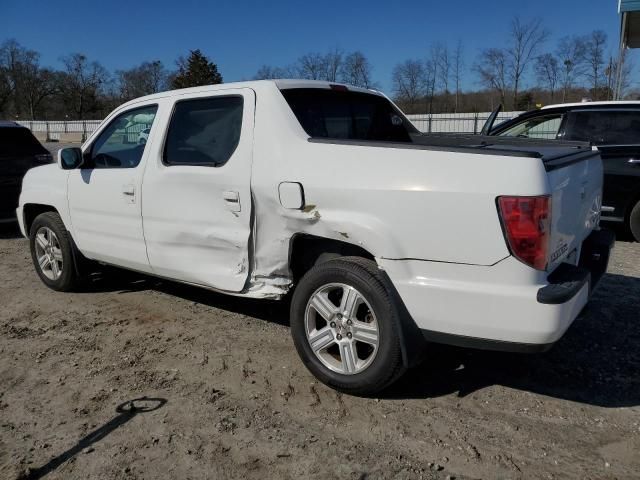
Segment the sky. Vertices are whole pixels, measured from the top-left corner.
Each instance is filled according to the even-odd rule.
[[[41,53],[41,64],[61,68],[61,57],[70,53],[80,52],[101,63],[111,71],[130,68],[144,61],[160,60],[169,68],[174,69],[176,58],[198,48],[217,64],[225,82],[251,79],[261,65],[285,66],[307,52],[324,52],[336,46],[346,51],[362,50],[374,66],[373,76],[384,91],[391,93],[391,73],[395,64],[409,58],[424,59],[432,42],[443,42],[454,48],[459,40],[464,47],[467,70],[463,86],[466,90],[479,88],[476,77],[469,71],[482,48],[506,46],[510,20],[517,14],[524,20],[540,17],[552,34],[544,49],[553,51],[557,40],[565,35],[584,34],[596,29],[604,30],[609,36],[609,50],[613,55],[617,50],[620,24],[616,0],[538,0],[531,2],[507,0],[484,1],[474,0],[370,1],[326,0],[312,2],[280,1],[258,1],[136,0],[132,1],[0,0],[0,42],[12,37],[23,45]],[[633,82],[639,77],[635,71]]]

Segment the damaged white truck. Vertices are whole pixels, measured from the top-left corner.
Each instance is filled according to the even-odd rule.
[[[17,214],[23,234],[28,237],[36,271],[46,285],[61,292],[81,287],[88,269],[99,262],[239,296],[278,299],[292,291],[290,321],[294,343],[305,365],[318,379],[342,391],[369,395],[390,385],[406,368],[417,362],[429,341],[510,351],[543,351],[559,339],[582,310],[607,265],[613,238],[599,229],[602,167],[598,153],[587,144],[476,136],[430,136],[420,134],[392,102],[379,92],[324,82],[285,80],[226,84],[159,93],[126,103],[112,112],[82,147],[60,150],[57,165],[34,168],[25,177]]]

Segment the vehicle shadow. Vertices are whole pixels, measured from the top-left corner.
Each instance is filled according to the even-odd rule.
[[[12,239],[23,238],[19,228],[17,221],[14,222],[0,223],[0,239]]]
[[[289,326],[289,315],[290,295],[279,301],[273,300],[260,300],[223,294],[202,288],[161,279],[120,269],[107,267],[106,269],[91,275],[90,280],[84,291],[93,293],[104,292],[116,292],[120,294],[139,291],[152,290],[200,304],[234,313],[249,316],[281,325]]]
[[[626,407],[640,405],[640,290],[640,278],[607,273],[603,278],[589,305],[561,340],[548,352],[540,354],[515,354],[474,350],[432,344],[426,345],[427,353],[423,363],[407,372],[404,377],[382,394],[381,398],[400,399],[436,397],[456,393],[462,397],[492,385],[500,385],[567,400],[606,407]],[[190,286],[122,272],[94,283],[94,291],[127,291],[154,290],[193,302],[283,325],[289,325],[289,298],[282,301],[253,300],[225,295]]]
[[[166,404],[168,400],[161,398],[153,398],[141,397],[124,402],[116,407],[116,411],[117,415],[108,422],[88,434],[77,442],[74,446],[50,460],[49,462],[42,466],[34,469],[31,469],[19,478],[26,480],[37,480],[47,475],[55,470],[61,465],[78,454],[80,452],[101,440],[116,429],[122,426],[139,414],[157,410]]]
[[[635,241],[631,234],[630,230],[620,223],[607,222],[602,224],[604,228],[608,229],[615,233],[616,237],[616,241],[634,243]]]
[[[501,385],[561,399],[610,408],[640,406],[640,292],[640,278],[606,274],[591,302],[561,340],[548,352],[541,354],[514,354],[463,349],[436,345],[431,346],[422,365],[412,369],[398,382],[385,392],[384,397],[398,399],[436,397],[456,393],[462,398],[487,386]]]

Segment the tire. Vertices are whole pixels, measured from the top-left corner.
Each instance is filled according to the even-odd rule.
[[[80,279],[76,269],[72,240],[59,215],[54,212],[46,212],[37,216],[30,229],[30,250],[36,272],[45,285],[56,291],[71,291],[77,288],[80,283]]]
[[[640,242],[640,201],[638,201],[631,211],[629,219],[629,228],[631,233],[633,237],[636,242]]]
[[[358,257],[342,257],[317,264],[303,276],[293,295],[290,318],[292,337],[297,350],[303,362],[310,372],[323,383],[346,393],[358,395],[372,395],[386,388],[404,373],[400,340],[400,308],[388,285],[388,280],[373,261]]]

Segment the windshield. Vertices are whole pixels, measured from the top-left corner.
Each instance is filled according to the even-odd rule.
[[[562,114],[556,114],[558,115],[537,116],[521,122],[499,133],[498,136],[504,136],[541,139],[556,139],[558,135],[562,119]]]
[[[3,157],[29,156],[49,153],[38,141],[27,128],[13,127],[4,127],[0,129],[0,156]]]
[[[358,92],[315,88],[283,89],[283,95],[306,133],[313,138],[321,138],[399,142],[411,142],[410,133],[418,132],[403,115],[385,98],[377,95]]]

